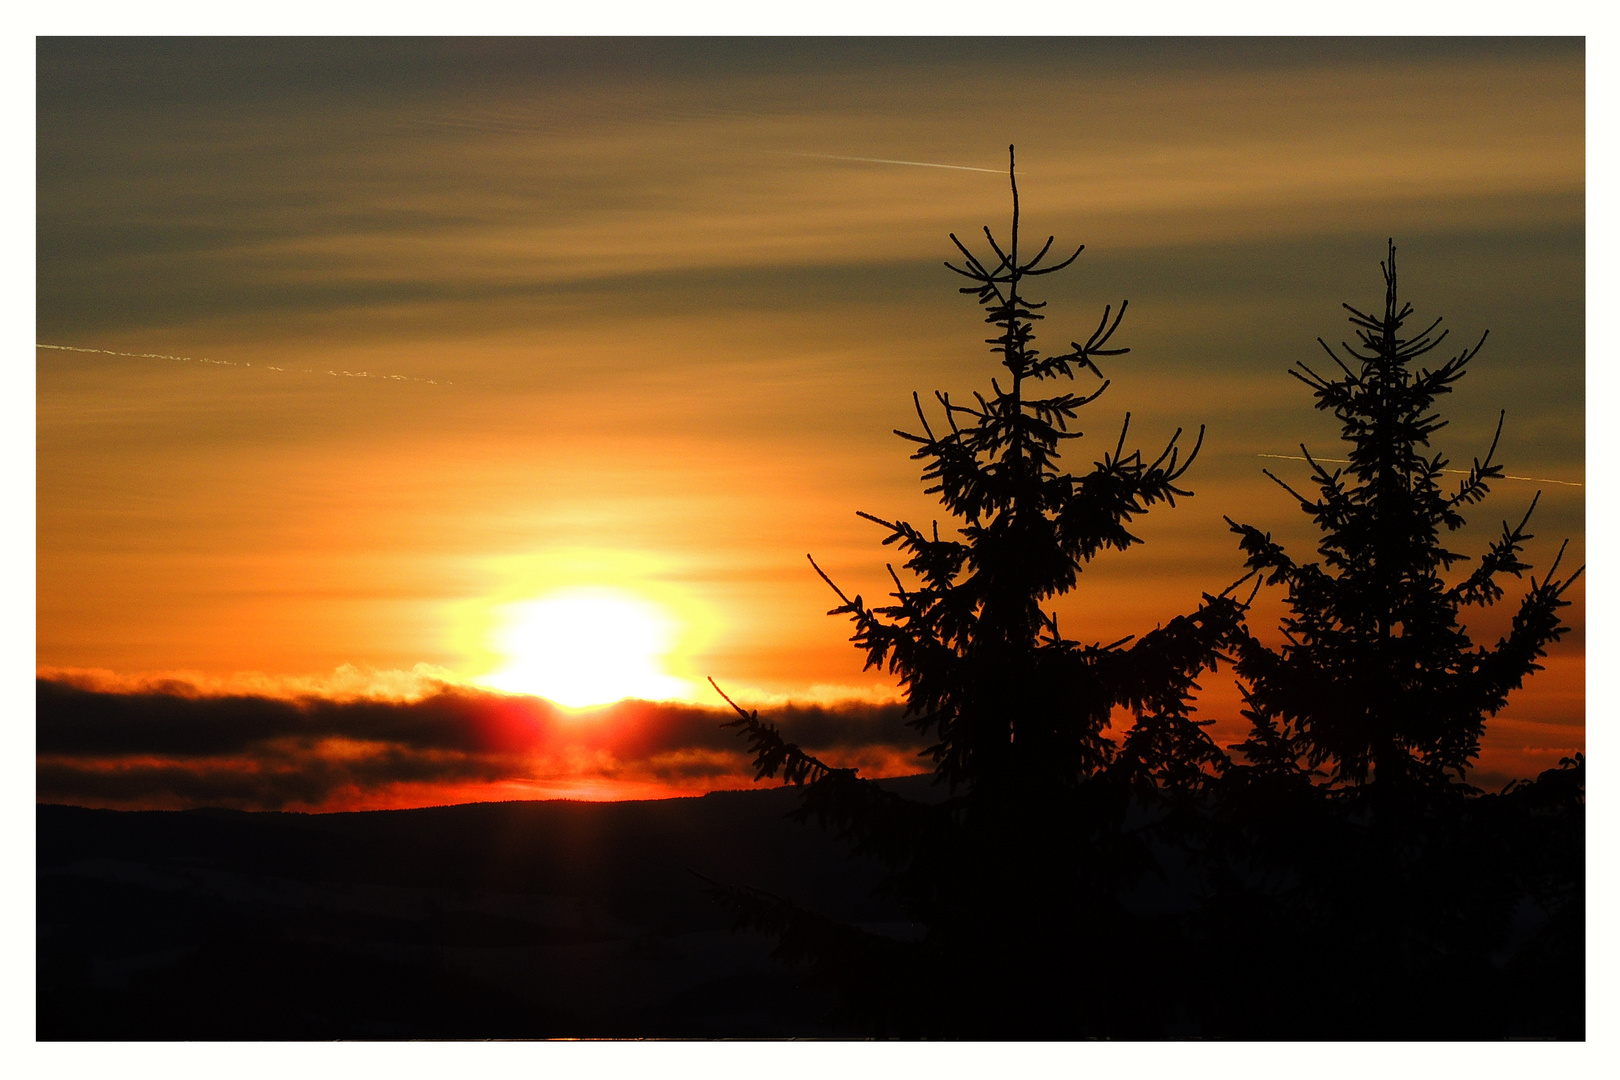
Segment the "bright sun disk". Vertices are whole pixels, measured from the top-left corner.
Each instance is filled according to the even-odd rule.
[[[630,697],[659,700],[682,696],[689,689],[684,681],[666,672],[663,662],[671,650],[676,626],[665,610],[641,598],[613,590],[581,588],[507,605],[500,613],[502,625],[495,635],[495,649],[506,657],[506,664],[476,681],[508,692],[538,695],[570,708],[599,705]]]

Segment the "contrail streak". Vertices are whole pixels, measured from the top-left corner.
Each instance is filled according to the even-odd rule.
[[[517,134],[544,134],[550,131],[548,127],[534,124],[523,119],[490,114],[475,116],[408,117],[403,123],[464,130]],[[949,164],[896,159],[884,159],[856,156],[780,151],[765,151],[768,153],[806,158],[934,168],[978,172],[1003,175],[1003,170]]]
[[[893,159],[883,159],[838,155],[810,153],[776,152],[792,156],[833,160],[902,165],[980,172],[1001,175],[1002,170],[946,164]]]
[[[1583,488],[1584,484],[1545,478],[1538,478],[1523,476],[1508,475],[1504,474],[1501,479],[1536,482]],[[1301,456],[1269,454],[1258,454],[1257,457],[1284,460],[1305,461],[1312,460]],[[1350,463],[1348,459],[1315,458],[1316,461],[1331,463]],[[1467,475],[1471,470],[1451,469],[1443,469],[1442,472],[1456,474]]]
[[[142,358],[161,359],[226,366],[253,367],[250,362],[239,363],[234,361],[153,353],[138,353],[37,343],[35,348],[71,352]],[[419,382],[435,385],[454,385],[447,381],[441,383],[437,380],[392,374],[328,370],[320,372],[315,369],[300,369],[303,373],[323,373],[331,376]],[[261,365],[262,369],[285,373],[285,368],[272,365]]]

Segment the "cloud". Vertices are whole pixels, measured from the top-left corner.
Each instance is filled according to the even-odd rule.
[[[408,669],[387,669],[344,663],[327,675],[269,675],[259,672],[239,672],[227,677],[192,671],[118,673],[109,669],[40,665],[35,669],[38,678],[83,689],[112,694],[165,693],[186,697],[255,696],[282,699],[311,697],[347,700],[362,698],[412,702],[442,692],[446,687],[462,685],[463,680],[447,669],[421,662]]]
[[[538,784],[532,791],[581,788],[601,797],[695,794],[717,788],[750,786],[753,773],[740,739],[721,724],[731,713],[699,706],[631,700],[584,712],[568,712],[540,698],[501,694],[445,683],[418,699],[204,692],[180,679],[108,690],[89,679],[37,678],[36,781],[39,801],[128,808],[212,807],[321,810],[513,797],[511,785]],[[902,723],[899,705],[852,702],[840,705],[782,706],[770,716],[794,740],[838,764],[858,765],[870,776],[922,772],[918,742]]]
[[[1020,141],[1031,204],[1102,249],[1107,232],[1152,244],[1343,228],[1349,211],[1373,233],[1389,225],[1393,205],[1471,223],[1523,214],[1505,203],[1530,197],[1534,216],[1579,214],[1583,189],[1582,58],[1577,46],[1527,42],[1433,47],[1403,58],[1381,43],[1322,52],[1304,42],[1211,64],[1202,46],[1042,43],[1050,63],[1039,124],[1009,122],[999,84],[1027,70],[1028,54],[987,53],[983,42],[889,45],[879,53],[845,42],[800,47],[797,63],[767,62],[782,47],[754,42],[727,47],[720,62],[705,42],[659,47],[666,64],[649,63],[642,43],[579,44],[465,84],[462,44],[345,46],[314,60],[244,43],[43,45],[40,59],[39,322],[45,333],[125,330],[224,314],[334,313],[346,323],[362,313],[432,301],[482,319],[480,307],[505,291],[664,270],[753,271],[906,258],[932,263],[945,230],[982,220],[989,170],[947,161],[998,163],[1010,138]],[[181,75],[188,52],[261,80],[253,96]],[[395,55],[391,93],[356,92],[356,72]],[[1479,197],[1490,203],[1458,213],[1458,201]],[[851,169],[859,161],[909,166]],[[1099,60],[1119,77],[1097,78]]]

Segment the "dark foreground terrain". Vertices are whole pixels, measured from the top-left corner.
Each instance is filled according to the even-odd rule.
[[[821,830],[784,819],[797,793],[776,788],[652,802],[526,802],[363,813],[121,812],[50,805],[37,807],[38,1035],[41,1040],[812,1036],[838,1034],[817,1022],[832,1003],[799,985],[802,976],[770,960],[771,941],[760,934],[730,932],[729,915],[706,895],[698,874],[792,896],[833,916],[902,938],[912,929],[869,893],[880,875]]]
[[[774,937],[732,930],[731,916],[703,880],[755,887],[896,942],[917,942],[921,930],[873,892],[882,875],[876,863],[852,858],[831,832],[787,818],[800,792],[775,788],[661,801],[611,803],[523,802],[361,813],[121,812],[54,805],[37,806],[37,1037],[42,1040],[407,1039],[590,1037],[841,1037],[864,1030],[831,1022],[838,1001],[771,957]],[[1149,845],[1157,868],[1109,919],[1085,930],[1096,964],[1119,952],[1130,986],[1104,986],[1110,1001],[1134,1002],[1141,1015],[1100,1032],[1113,1038],[1414,1039],[1585,1038],[1582,769],[1551,770],[1513,792],[1461,802],[1391,846],[1357,823],[1359,811],[1325,804],[1314,817],[1267,803],[1205,821],[1202,864],[1167,839]],[[929,777],[882,782],[911,797],[930,798]],[[1060,1037],[1070,1029],[1055,1021],[1021,1037]],[[948,995],[964,976],[941,973]]]

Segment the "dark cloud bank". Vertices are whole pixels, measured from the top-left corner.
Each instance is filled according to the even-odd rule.
[[[614,781],[665,787],[670,795],[749,785],[753,778],[741,739],[721,725],[731,712],[682,704],[630,700],[586,713],[568,713],[543,700],[450,686],[417,701],[200,695],[181,685],[137,692],[109,692],[42,677],[36,681],[36,799],[41,802],[113,807],[170,808],[216,806],[246,809],[341,809],[353,804],[377,804],[378,798],[405,785],[418,793],[442,786],[446,801],[472,801],[479,785],[511,781],[602,781],[609,792]],[[868,774],[895,775],[925,771],[920,746],[902,722],[900,705],[847,704],[828,706],[786,706],[763,711],[792,739],[837,764],[859,765]]]

